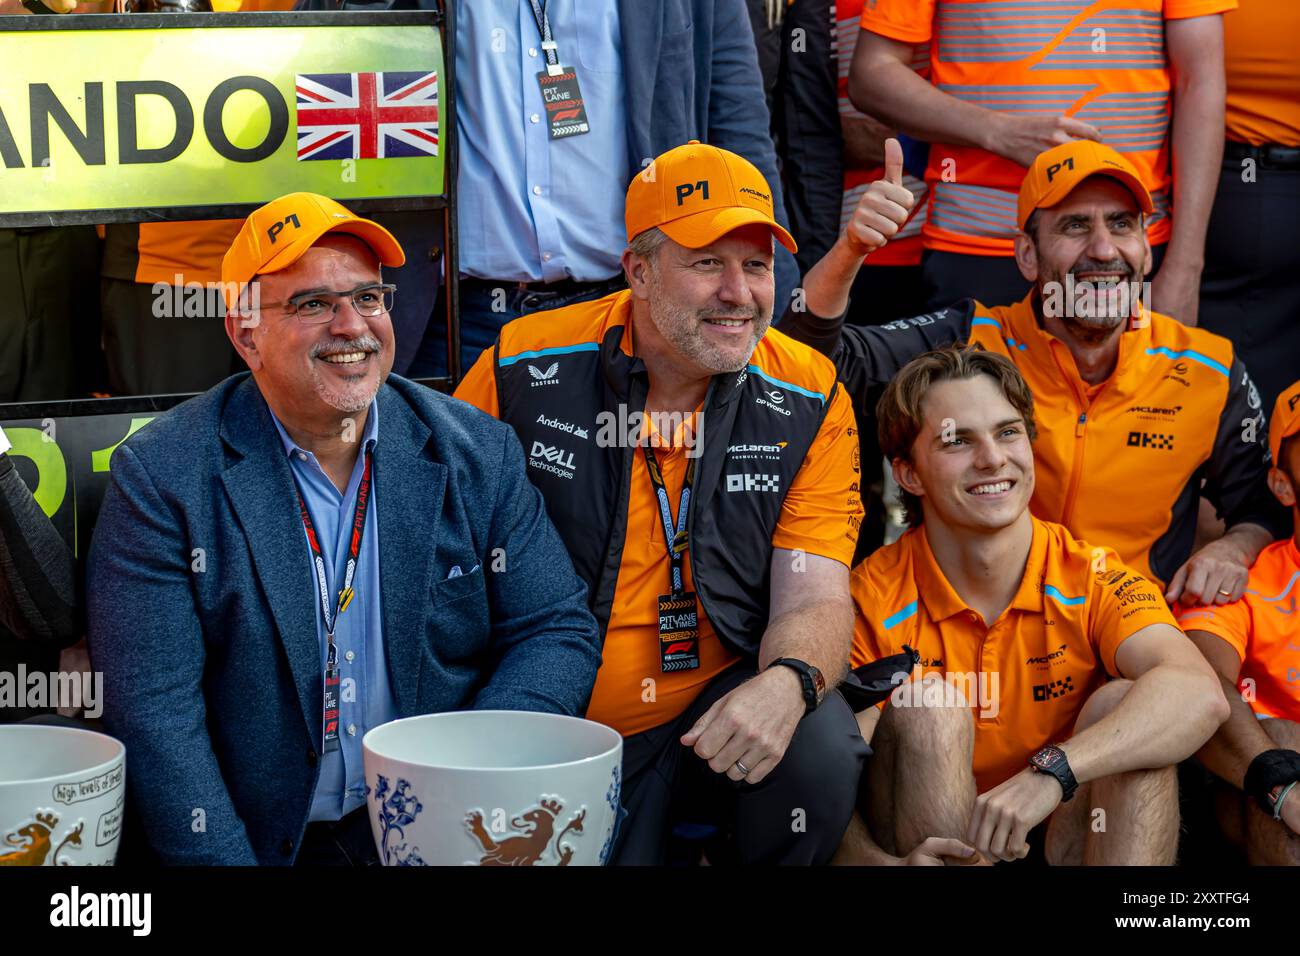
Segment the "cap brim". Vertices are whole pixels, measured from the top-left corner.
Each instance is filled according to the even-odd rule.
[[[287,268],[299,259],[324,235],[334,232],[346,233],[358,237],[374,252],[382,265],[392,268],[404,265],[405,255],[399,243],[386,229],[370,220],[353,219],[300,235],[294,242],[259,268],[257,274],[275,273]]]
[[[1141,210],[1146,215],[1151,215],[1154,211],[1154,206],[1148,190],[1138,177],[1122,169],[1104,167],[1100,168],[1085,169],[1081,175],[1058,176],[1051,186],[1040,198],[1035,208],[1038,209],[1054,207],[1064,200],[1081,182],[1094,176],[1106,176],[1121,182],[1136,199]],[[1024,229],[1024,221],[1019,226]]]
[[[706,210],[662,224],[658,227],[673,241],[688,248],[699,248],[709,245],[735,229],[754,224],[762,224],[769,228],[778,242],[792,253],[797,252],[797,245],[789,232],[776,222],[759,210],[742,206],[735,206],[722,209]]]

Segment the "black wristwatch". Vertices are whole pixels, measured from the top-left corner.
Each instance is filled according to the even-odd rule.
[[[805,715],[812,713],[821,704],[826,692],[826,683],[821,671],[816,667],[798,659],[790,658],[780,658],[771,662],[769,668],[780,665],[788,667],[794,670],[799,674],[806,708]]]
[[[1053,776],[1060,783],[1063,793],[1062,802],[1067,802],[1073,797],[1078,785],[1064,752],[1059,746],[1048,745],[1031,755],[1029,761],[1032,768],[1037,772]]]

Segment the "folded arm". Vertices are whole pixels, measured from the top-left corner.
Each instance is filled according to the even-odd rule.
[[[1114,710],[1061,745],[1079,783],[1133,770],[1160,768],[1176,764],[1199,750],[1230,714],[1217,676],[1184,634],[1171,624],[1156,623],[1146,626],[1122,642],[1116,653],[1116,665],[1122,676],[1135,682]]]

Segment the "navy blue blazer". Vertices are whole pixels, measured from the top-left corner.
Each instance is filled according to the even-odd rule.
[[[310,567],[289,463],[265,402],[246,372],[177,407],[126,440],[113,454],[111,480],[95,530],[88,565],[89,646],[93,667],[104,674],[105,724],[127,747],[127,780],[150,842],[164,862],[192,864],[291,864],[300,845],[318,775],[322,714],[322,667]],[[392,375],[378,394],[380,426],[374,458],[385,644],[390,681],[401,716],[465,709],[516,709],[579,715],[585,710],[600,661],[596,624],[587,609],[587,596],[537,491],[526,478],[523,452],[512,428],[457,400]],[[448,579],[451,566],[481,569]]]

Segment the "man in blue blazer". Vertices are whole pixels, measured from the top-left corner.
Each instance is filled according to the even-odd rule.
[[[514,431],[469,406],[389,374],[393,362],[392,293],[379,268],[403,263],[402,249],[387,231],[321,196],[296,192],[250,214],[223,263],[230,340],[253,372],[231,378],[132,435],[116,452],[91,551],[87,578],[92,665],[104,673],[106,726],[127,745],[129,783],[151,845],[164,862],[204,864],[370,863],[376,859],[366,814],[361,738],[368,729],[398,717],[463,709],[514,709],[576,714],[584,712],[601,657],[585,591],[525,469]]]

